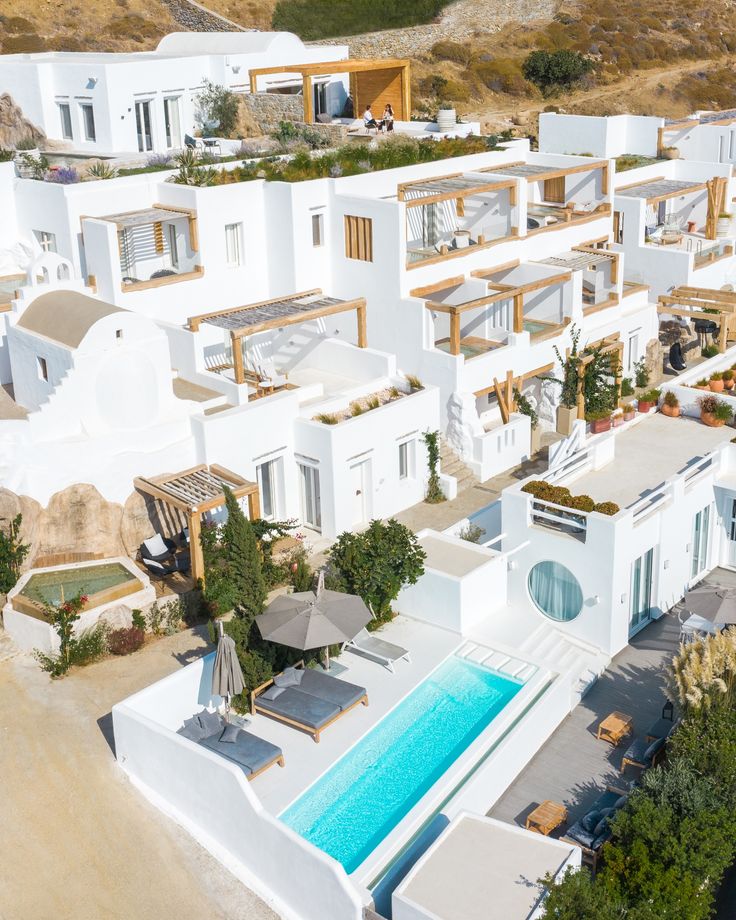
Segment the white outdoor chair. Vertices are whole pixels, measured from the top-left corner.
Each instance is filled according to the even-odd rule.
[[[353,639],[344,644],[343,648],[363,654],[368,657],[372,657],[387,667],[390,672],[394,673],[394,662],[403,659],[410,663],[411,661],[409,651],[398,645],[388,642],[370,634],[366,629],[362,629]]]
[[[720,631],[712,622],[701,616],[696,614],[692,614],[681,623],[679,639],[683,643],[691,642],[709,635],[716,635]]]

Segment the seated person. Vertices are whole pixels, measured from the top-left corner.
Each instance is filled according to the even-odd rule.
[[[392,132],[394,129],[394,116],[393,109],[390,103],[387,103],[385,107],[380,125],[383,130],[387,132]]]
[[[371,104],[368,104],[365,111],[363,115],[364,126],[367,130],[371,128],[378,130],[379,126],[378,122],[374,119],[371,109]]]

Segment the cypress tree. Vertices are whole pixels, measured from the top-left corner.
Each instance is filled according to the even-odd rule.
[[[246,517],[232,491],[225,486],[226,507],[228,512],[228,519],[222,530],[222,541],[226,556],[227,576],[230,584],[235,613],[239,617],[252,623],[256,616],[262,612],[266,600],[267,592],[262,570],[262,559],[256,538],[250,522]]]

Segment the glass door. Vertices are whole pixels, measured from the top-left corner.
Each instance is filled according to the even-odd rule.
[[[632,566],[630,616],[630,635],[637,631],[651,619],[651,603],[653,572],[653,556],[654,552],[653,548],[634,561]]]
[[[729,537],[728,558],[728,565],[732,567],[736,567],[736,499],[732,499],[730,503]]]
[[[299,468],[302,493],[302,518],[305,525],[317,531],[321,531],[321,502],[319,472],[318,468],[304,464],[298,464]]]
[[[710,515],[710,508],[709,506],[700,511],[695,516],[693,527],[691,574],[691,579],[695,578],[699,575],[706,569],[708,548]]]
[[[278,516],[277,499],[277,468],[278,460],[274,460],[263,463],[257,466],[257,479],[259,487],[261,502],[261,517],[266,520],[273,520]]]
[[[151,124],[150,101],[137,101],[135,106],[138,148],[141,152],[149,151],[153,150]]]
[[[181,147],[180,108],[179,97],[169,97],[164,100],[165,127],[166,141],[167,148],[171,149]]]

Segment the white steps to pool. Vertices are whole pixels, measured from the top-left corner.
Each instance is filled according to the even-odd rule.
[[[525,682],[537,671],[537,667],[529,662],[515,657],[487,646],[478,644],[467,640],[456,653],[460,657],[493,670],[506,676],[515,678]]]

